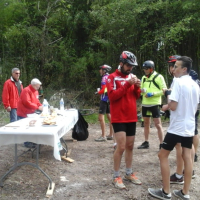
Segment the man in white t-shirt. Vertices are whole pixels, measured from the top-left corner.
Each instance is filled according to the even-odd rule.
[[[169,155],[177,143],[181,143],[182,149],[182,157],[184,161],[184,185],[182,190],[174,190],[173,193],[175,196],[181,199],[188,200],[190,199],[189,192],[190,185],[192,176],[193,164],[191,153],[195,126],[195,115],[199,101],[199,97],[200,93],[198,85],[195,83],[189,75],[190,70],[192,66],[192,59],[186,56],[182,56],[177,59],[175,64],[174,75],[179,78],[174,80],[172,93],[169,97],[168,109],[171,111],[170,120],[170,124],[167,133],[163,142],[162,147],[158,155],[160,160],[160,164],[163,183],[163,188],[157,189],[149,188],[148,190],[151,195],[159,199],[171,199],[170,186],[170,170],[168,158]]]

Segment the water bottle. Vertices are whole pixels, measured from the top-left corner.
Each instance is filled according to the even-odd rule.
[[[60,111],[63,112],[64,110],[64,102],[63,98],[61,98],[60,103]]]
[[[44,99],[43,104],[43,112],[44,114],[48,114],[48,103],[46,99]]]

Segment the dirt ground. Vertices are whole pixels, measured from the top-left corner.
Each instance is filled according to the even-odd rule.
[[[89,126],[89,138],[85,141],[71,142],[71,132],[65,135],[64,139],[67,141],[68,147],[71,151],[70,158],[76,160],[72,163],[68,163],[63,161],[57,161],[53,156],[53,148],[50,146],[42,146],[39,162],[40,167],[50,176],[55,184],[54,194],[48,198],[45,197],[48,185],[48,179],[38,170],[30,166],[24,166],[17,168],[14,172],[10,174],[4,182],[4,187],[0,189],[0,200],[33,200],[37,199],[44,200],[48,199],[57,200],[61,200],[65,199],[70,200],[77,200],[81,199],[88,200],[151,200],[156,199],[149,195],[147,189],[150,187],[162,187],[159,163],[157,155],[159,146],[158,139],[155,127],[151,128],[150,143],[150,149],[140,150],[136,148],[143,142],[143,128],[140,127],[140,122],[137,125],[137,131],[133,156],[133,169],[137,174],[138,178],[142,181],[142,185],[135,185],[128,182],[124,182],[128,190],[121,190],[114,188],[112,184],[113,154],[113,141],[102,142],[100,143],[94,141],[101,133],[100,128],[98,124]],[[14,145],[0,147],[0,177],[13,165]],[[191,188],[190,192],[191,200],[199,200],[200,190],[200,180],[199,176],[200,172],[199,166],[200,160],[194,166],[196,178],[192,180]],[[170,156],[171,173],[175,172],[175,151],[173,151]],[[21,161],[29,161],[34,162],[30,152],[20,158]],[[123,177],[125,170],[125,163],[123,158],[121,166],[121,174]],[[171,185],[171,190],[176,189],[180,189],[182,185]],[[26,149],[19,144],[19,152],[21,153]],[[165,134],[167,129],[168,123],[164,123],[163,127]],[[174,200],[177,198],[173,197],[171,198]],[[200,149],[198,155],[200,156]]]

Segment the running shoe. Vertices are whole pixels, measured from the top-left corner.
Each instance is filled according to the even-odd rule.
[[[127,188],[124,186],[126,185],[124,185],[121,177],[118,177],[114,178],[112,182],[116,188],[123,189]]]
[[[188,195],[184,195],[181,190],[174,190],[173,193],[178,199],[183,200],[189,200],[190,198],[190,196]]]
[[[104,137],[100,136],[100,137],[94,140],[97,142],[104,142],[108,140]]]
[[[163,193],[163,189],[162,188],[160,189],[148,188],[148,192],[154,197],[159,198],[157,199],[167,200],[171,200],[171,193],[169,194],[165,194]]]
[[[149,147],[149,143],[150,142],[146,141],[144,142],[139,146],[136,148],[141,149],[148,149]]]
[[[107,140],[113,140],[113,137],[108,135],[107,137],[106,135]]]
[[[142,183],[134,174],[133,172],[132,174],[128,175],[126,174],[124,178],[124,179],[133,183],[137,185],[141,185]]]
[[[181,178],[177,178],[176,175],[176,173],[174,173],[174,174],[170,176],[170,184],[184,184],[183,175]]]

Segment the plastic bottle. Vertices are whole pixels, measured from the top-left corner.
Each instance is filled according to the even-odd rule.
[[[46,99],[44,99],[43,104],[43,112],[44,114],[48,114],[48,103]]]
[[[64,102],[63,98],[61,98],[60,103],[60,111],[63,112],[64,110]]]

